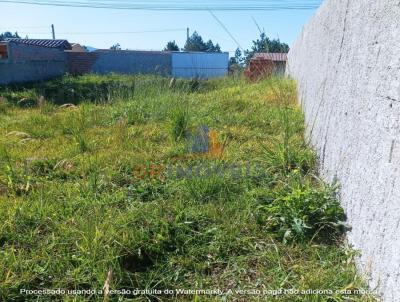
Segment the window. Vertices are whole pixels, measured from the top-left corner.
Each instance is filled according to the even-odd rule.
[[[8,55],[7,44],[0,44],[0,60],[3,59],[7,59],[8,57]]]

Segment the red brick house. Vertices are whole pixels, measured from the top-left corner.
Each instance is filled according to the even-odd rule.
[[[252,80],[256,80],[273,75],[284,75],[285,73],[287,58],[287,53],[256,53],[250,61],[248,69],[245,71],[245,75]]]

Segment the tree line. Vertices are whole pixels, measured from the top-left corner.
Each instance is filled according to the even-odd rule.
[[[242,66],[247,64],[254,55],[256,53],[289,53],[289,48],[288,44],[281,42],[279,38],[277,39],[271,39],[264,33],[266,32],[261,32],[259,37],[254,41],[253,39],[251,48],[243,51],[239,48],[236,49],[234,57],[230,57],[230,64]],[[211,52],[222,52],[220,45],[218,43],[214,44],[210,38],[206,43],[203,39],[202,36],[195,31],[187,40],[183,48],[181,50],[175,41],[169,41],[165,47],[163,51],[188,51]]]
[[[17,32],[13,33],[12,33],[8,31],[7,31],[3,33],[0,33],[0,41],[2,41],[9,38],[20,38],[20,37]]]
[[[259,37],[252,41],[251,49],[242,50],[237,48],[234,56],[230,58],[230,64],[231,66],[235,65],[239,67],[245,66],[256,53],[289,53],[289,48],[288,44],[281,42],[280,39],[272,39],[267,36],[265,32],[261,32]],[[179,47],[175,40],[169,41],[164,48],[163,51],[183,51],[206,52],[222,52],[220,45],[214,42],[210,39],[206,41],[197,31],[194,31],[192,35],[188,37],[183,48]],[[117,43],[109,48],[115,50],[120,50],[121,46]]]

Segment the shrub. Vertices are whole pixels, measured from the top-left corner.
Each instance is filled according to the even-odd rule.
[[[346,218],[344,212],[339,203],[334,196],[334,190],[330,188],[317,189],[311,188],[304,189],[294,189],[285,195],[280,192],[276,197],[271,199],[259,207],[259,214],[258,221],[262,224],[277,238],[285,243],[293,241],[302,242],[312,240],[319,242],[331,242],[335,240],[347,230],[344,222]]]

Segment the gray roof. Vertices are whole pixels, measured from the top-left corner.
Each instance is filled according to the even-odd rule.
[[[24,44],[37,46],[51,48],[56,48],[66,50],[71,49],[71,47],[70,43],[66,40],[62,40],[42,39],[26,39],[12,38],[8,38],[4,41],[9,42],[11,42],[20,44]]]
[[[287,61],[287,53],[258,53],[254,55],[253,59],[257,59],[275,61],[283,61],[281,62]]]

